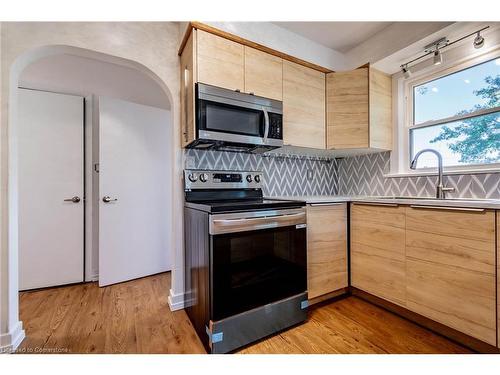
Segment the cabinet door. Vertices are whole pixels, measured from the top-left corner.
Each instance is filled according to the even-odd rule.
[[[347,261],[347,245],[346,238],[347,224],[346,203],[341,204],[312,206],[307,206],[307,236],[308,294],[310,299],[344,288],[348,286]]]
[[[245,46],[245,92],[252,93],[256,95],[281,101],[282,99],[283,83],[283,79],[282,75],[283,71],[283,66],[282,59],[267,53]]]
[[[390,150],[392,147],[392,80],[390,76],[377,70],[371,68],[369,71],[370,84],[369,82],[369,120],[370,128],[369,133],[370,143],[370,147]]]
[[[244,46],[237,43],[201,30],[197,30],[197,55],[198,81],[203,83],[225,88],[227,89],[244,91]]]
[[[402,306],[406,304],[405,238],[405,208],[398,206],[377,206],[353,204],[351,214],[351,282],[352,286]]]
[[[500,251],[498,248],[500,245],[500,211],[496,211],[497,233],[497,287],[497,321],[498,319],[497,325],[497,329],[498,337],[497,344],[500,349]]]
[[[287,145],[324,149],[325,145],[325,74],[321,72],[287,61],[283,61],[283,100],[284,122],[283,126],[284,142]]]
[[[454,211],[437,209],[407,208],[407,227],[406,244],[407,266],[407,307],[413,311],[488,343],[496,346],[496,326],[495,229],[495,213],[487,211],[478,212]]]
[[[196,37],[197,30],[193,29],[191,34],[182,52],[180,59],[180,69],[181,85],[180,89],[181,109],[181,146],[184,147],[195,139],[195,88],[194,84],[196,81],[196,59],[195,55],[197,38]]]
[[[366,148],[370,146],[369,137],[369,68],[361,68],[352,71],[340,72],[336,72],[327,74],[327,148],[335,149]]]

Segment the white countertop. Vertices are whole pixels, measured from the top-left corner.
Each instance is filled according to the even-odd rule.
[[[440,199],[421,197],[416,198],[390,197],[362,196],[338,196],[334,195],[330,196],[317,196],[283,196],[267,197],[274,199],[297,200],[304,201],[309,204],[348,202],[359,202],[383,204],[393,205],[397,204],[406,205],[427,206],[446,207],[468,208],[491,209],[500,209],[500,200],[493,199],[451,198],[442,200]]]

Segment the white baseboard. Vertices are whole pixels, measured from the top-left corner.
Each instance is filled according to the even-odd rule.
[[[175,294],[171,288],[169,294],[168,299],[168,303],[171,310],[172,311],[180,310],[184,308],[185,305],[184,300],[184,293]]]
[[[86,275],[85,280],[85,282],[95,282],[99,280],[99,274],[97,273],[91,273],[90,275]]]
[[[25,337],[25,332],[22,328],[22,322],[19,320],[12,330],[8,333],[0,335],[0,353],[11,353],[15,351],[19,346]]]

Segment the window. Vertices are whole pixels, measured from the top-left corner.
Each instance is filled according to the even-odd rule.
[[[427,148],[437,149],[442,155],[444,167],[455,167],[459,166],[476,167],[500,162],[500,58],[493,59],[444,76],[416,84],[411,87],[412,105],[412,114],[409,125],[409,156],[411,160],[417,151]],[[421,156],[418,162],[419,169],[437,166],[435,156],[429,153]]]

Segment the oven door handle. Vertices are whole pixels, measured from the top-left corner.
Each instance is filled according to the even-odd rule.
[[[263,141],[264,144],[266,144],[268,139],[270,123],[269,125],[269,115],[267,109],[264,107],[262,107],[262,110],[264,114],[265,126]]]
[[[221,234],[228,233],[249,231],[297,225],[306,224],[306,214],[302,211],[301,213],[280,215],[251,218],[231,219],[212,219],[210,222],[210,229],[209,227],[210,234]]]

